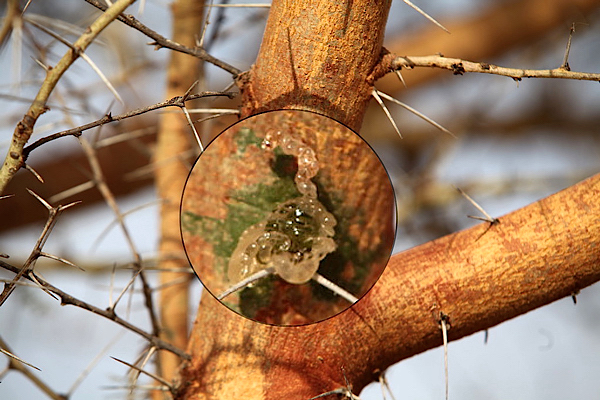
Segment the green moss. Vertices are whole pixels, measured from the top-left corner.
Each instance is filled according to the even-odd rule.
[[[256,145],[254,146],[260,147],[263,139],[259,138],[255,135],[254,130],[247,128],[240,128],[236,136],[235,141],[237,148],[238,157],[239,156],[245,153],[247,146],[252,145]]]

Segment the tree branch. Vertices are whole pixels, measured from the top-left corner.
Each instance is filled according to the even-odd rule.
[[[507,68],[494,65],[482,62],[475,62],[454,58],[449,58],[437,55],[431,56],[401,56],[395,57],[389,62],[389,66],[392,71],[399,70],[403,68],[411,69],[417,67],[424,67],[445,69],[452,71],[454,75],[461,75],[465,73],[484,73],[509,77],[519,81],[523,78],[548,78],[577,80],[600,81],[600,73],[591,73],[571,71],[563,66],[555,69],[542,70]]]
[[[140,22],[131,15],[127,14],[123,14],[117,18],[118,20],[135,29],[154,40],[154,42],[149,44],[156,46],[155,49],[166,48],[194,56],[212,64],[232,74],[235,79],[242,71],[208,54],[203,48],[199,47],[191,48],[164,37]],[[107,6],[95,0],[85,0],[86,2],[99,9],[104,11],[107,7]]]
[[[225,96],[232,98],[237,94],[230,92],[205,92],[186,96],[177,96],[165,101],[149,106],[137,109],[115,116],[108,114],[97,120],[81,126],[55,133],[40,139],[23,149],[23,159],[25,161],[31,152],[42,145],[49,142],[65,136],[72,136],[79,137],[82,132],[111,122],[123,120],[129,118],[162,108],[171,107],[177,107],[181,108],[185,107],[185,102],[191,100],[213,96]]]
[[[227,310],[210,296],[203,296],[189,349],[193,360],[184,371],[182,382],[189,383],[180,398],[185,399],[201,394],[207,398],[229,396],[245,393],[245,399],[309,398],[343,386],[341,366],[357,393],[376,377],[375,373],[401,360],[442,344],[439,318],[442,312],[449,318],[448,340],[456,340],[572,294],[600,279],[600,248],[596,245],[600,232],[599,212],[600,175],[596,175],[570,188],[504,216],[483,235],[489,224],[484,223],[467,230],[452,234],[393,256],[381,278],[369,293],[347,312],[322,322],[293,329],[257,324]],[[239,380],[240,373],[253,379]],[[233,365],[237,366],[235,375],[229,372]]]
[[[118,0],[90,25],[61,59],[55,67],[49,68],[45,79],[39,91],[27,112],[15,128],[9,149],[0,172],[0,195],[4,191],[9,182],[22,166],[25,161],[23,149],[33,132],[34,126],[40,116],[48,110],[46,104],[50,95],[62,76],[75,61],[106,27],[135,0]]]
[[[76,298],[59,289],[32,272],[28,274],[22,275],[22,278],[38,283],[46,290],[58,296],[61,301],[61,305],[72,305],[104,317],[143,337],[157,348],[166,350],[171,352],[186,360],[190,360],[190,355],[180,349],[141,329],[116,315],[114,308],[102,309],[92,305],[82,300]],[[22,270],[10,264],[0,260],[0,267],[17,274]]]

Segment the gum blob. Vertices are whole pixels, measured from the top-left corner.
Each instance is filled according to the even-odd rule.
[[[272,149],[279,146],[286,154],[296,156],[298,163],[298,170],[294,180],[297,188],[302,196],[280,203],[266,219],[246,229],[240,237],[237,245],[230,259],[228,267],[228,278],[231,282],[236,283],[263,269],[272,268],[276,274],[286,281],[293,284],[302,284],[308,282],[318,270],[321,260],[337,248],[334,239],[336,219],[317,198],[317,188],[311,179],[317,174],[319,167],[314,150],[288,134],[277,132],[267,134],[262,144],[262,149]]]

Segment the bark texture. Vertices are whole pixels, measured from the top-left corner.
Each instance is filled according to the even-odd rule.
[[[203,296],[189,348],[194,360],[183,370],[181,398],[307,399],[344,385],[342,366],[356,393],[376,377],[378,372],[398,361],[442,344],[439,319],[442,312],[449,317],[449,339],[454,340],[487,328],[576,292],[600,279],[600,206],[597,199],[600,194],[600,175],[596,175],[568,189],[500,218],[500,222],[491,227],[486,223],[447,236],[393,256],[378,283],[359,303],[341,315],[318,324],[289,328],[261,325],[234,314],[210,296]]]
[[[489,327],[575,292],[600,279],[600,248],[596,245],[600,232],[600,210],[597,199],[600,189],[600,176],[595,176],[571,188],[503,217],[491,227],[485,224],[447,236],[392,257],[381,279],[360,302],[340,315],[318,324],[289,328],[258,324],[233,313],[210,296],[203,296],[188,348],[193,360],[182,369],[179,399],[243,398],[250,399],[306,399],[344,386],[344,373],[358,392],[390,364],[441,344],[440,317],[446,314],[450,326],[449,337],[453,340]],[[257,64],[242,80],[245,115],[277,108],[302,108],[317,111],[335,118],[355,129],[360,126],[376,71],[376,61],[379,57],[384,20],[371,21],[372,16],[386,16],[389,4],[376,5],[359,2],[330,5],[275,1]],[[369,183],[368,179],[355,189],[369,191]]]
[[[272,3],[263,40],[256,63],[249,73],[241,78],[241,87],[243,91],[243,115],[249,115],[268,110],[296,108],[320,112],[342,122],[355,131],[359,129],[362,122],[363,112],[371,96],[374,70],[381,56],[385,25],[391,1],[387,0],[369,1],[336,1],[330,2],[285,0]]]

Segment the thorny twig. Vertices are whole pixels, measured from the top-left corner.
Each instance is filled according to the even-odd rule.
[[[16,275],[10,283],[5,284],[3,291],[0,294],[0,307],[5,302],[15,289],[17,281],[23,276],[27,276],[32,272],[38,258],[43,257],[48,257],[48,254],[44,253],[42,250],[57,220],[58,215],[64,210],[78,204],[78,202],[74,202],[66,205],[62,205],[57,207],[53,207],[38,195],[32,191],[28,189],[29,193],[35,197],[48,209],[49,215],[45,225],[32,251],[22,267],[19,270]],[[37,283],[37,280],[33,279],[32,280]],[[63,261],[61,258],[59,261]]]
[[[73,305],[96,314],[104,317],[143,337],[147,340],[154,346],[160,349],[169,351],[186,360],[191,360],[190,355],[169,343],[162,340],[156,336],[146,332],[134,325],[116,315],[114,308],[102,309],[72,296],[59,289],[35,274],[33,271],[26,275],[22,275],[22,278],[35,282],[42,286],[47,291],[52,293],[60,298],[61,305]],[[17,274],[22,270],[0,259],[0,267]]]
[[[206,97],[217,96],[226,96],[232,99],[236,94],[232,92],[201,92],[203,93],[188,95],[187,97],[181,96],[177,96],[171,99],[145,107],[139,108],[113,117],[110,113],[97,120],[81,126],[55,133],[40,139],[24,148],[23,155],[25,160],[32,151],[44,144],[65,136],[74,136],[79,137],[85,131],[112,122],[126,119],[159,109],[169,107],[174,107],[185,108],[185,101],[193,100]]]
[[[96,153],[92,146],[85,139],[81,137],[80,141],[85,153],[88,158],[94,176],[94,180],[98,188],[108,205],[110,206],[118,220],[123,234],[134,258],[133,266],[135,271],[133,280],[138,275],[141,281],[145,303],[148,312],[154,335],[157,336],[160,334],[160,325],[154,307],[151,288],[142,265],[141,257],[126,226],[121,212],[113,195],[105,181]]]
[[[85,50],[108,25],[135,0],[118,0],[113,4],[88,27],[85,31],[73,44],[57,64],[49,70],[34,100],[20,122],[16,125],[9,149],[0,172],[0,193],[2,193],[12,178],[24,164],[25,158],[23,152],[23,148],[33,133],[33,129],[39,117],[48,110],[47,105],[47,100],[63,75]]]
[[[461,75],[468,72],[479,73],[484,73],[509,77],[519,81],[523,78],[548,78],[577,80],[600,81],[600,73],[591,73],[571,71],[565,68],[561,67],[554,69],[541,70],[508,68],[498,66],[483,62],[475,62],[454,58],[449,58],[438,55],[430,56],[400,56],[393,59],[390,63],[391,70],[394,71],[403,68],[411,69],[415,67],[421,67],[438,68],[450,70],[456,75]]]
[[[130,14],[126,14],[122,13],[117,19],[129,26],[139,31],[150,38],[154,40],[154,42],[150,44],[155,46],[156,49],[167,48],[199,58],[216,66],[232,74],[235,79],[242,71],[210,55],[202,47],[190,48],[166,38],[143,24]],[[107,6],[95,0],[84,0],[89,4],[103,11],[106,10]]]

